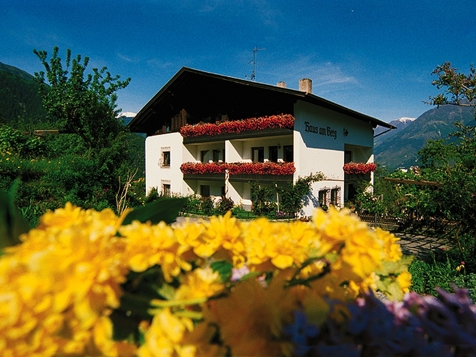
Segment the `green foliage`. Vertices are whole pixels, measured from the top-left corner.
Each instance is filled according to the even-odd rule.
[[[174,222],[179,213],[183,208],[186,203],[186,198],[177,198],[163,197],[153,202],[141,207],[137,207],[127,214],[123,221],[123,225],[127,225],[131,223],[135,220],[137,220],[143,223],[148,221],[152,224],[156,224],[162,221],[169,224]]]
[[[15,122],[15,126],[0,125],[0,189],[7,190],[16,178],[21,179],[16,200],[18,206],[33,226],[37,224],[39,217],[47,211],[64,206],[68,201],[85,208],[100,210],[107,208],[117,209],[116,194],[120,192],[124,181],[130,172],[138,172],[132,179],[124,203],[125,207],[143,206],[145,199],[144,194],[145,184],[138,179],[144,175],[144,139],[138,135],[129,133],[120,120],[116,118],[115,91],[125,87],[129,80],[120,81],[118,76],[112,77],[105,68],[86,73],[87,59],[81,61],[80,55],[73,60],[69,50],[67,54],[66,65],[62,66],[56,47],[49,62],[45,51],[36,51],[47,72],[37,74],[49,120],[40,123],[30,118],[24,118]],[[61,135],[31,135],[37,129],[60,129]],[[38,81],[34,86],[38,91]]]
[[[185,205],[184,208],[184,212],[189,213],[199,213],[200,207],[200,197],[199,197],[196,195],[189,195],[191,196],[187,196],[187,200]]]
[[[46,72],[34,73],[41,85],[44,105],[50,119],[54,120],[60,128],[68,132],[77,134],[83,139],[89,148],[103,148],[109,146],[110,141],[116,138],[119,133],[124,130],[124,126],[116,119],[118,111],[116,108],[117,90],[124,88],[129,84],[130,80],[121,81],[118,75],[112,76],[105,66],[101,69],[93,68],[91,73],[86,72],[89,61],[89,56],[82,59],[81,54],[72,59],[71,50],[66,50],[66,57],[64,67],[61,59],[58,55],[59,47],[54,47],[52,55],[48,63],[48,53],[44,51],[33,50],[43,64]],[[49,84],[48,90],[45,90],[45,83]]]
[[[41,96],[38,95],[38,86],[33,77],[27,73],[17,68],[0,63],[0,124],[6,124],[11,125],[18,122],[21,118],[30,118],[36,122],[43,121],[46,113],[42,105]]]
[[[219,273],[222,281],[224,282],[229,281],[231,280],[232,274],[233,264],[224,260],[215,260],[210,263],[210,267],[215,271]]]
[[[471,298],[475,301],[476,295],[476,260],[471,251],[464,251],[463,256],[457,247],[447,250],[439,249],[430,251],[430,255],[428,260],[414,260],[409,267],[409,271],[412,275],[412,290],[420,294],[428,294],[437,296],[436,287],[442,288],[448,291],[452,290],[454,285],[458,287],[463,287],[469,290]],[[463,246],[470,246],[463,243]]]
[[[452,67],[451,62],[446,62],[436,67],[432,74],[436,75],[438,78],[431,83],[439,89],[444,88],[443,92],[434,97],[430,97],[430,104],[437,105],[451,104],[460,105],[475,105],[474,101],[476,98],[476,69],[473,64],[470,65],[469,74],[460,73],[457,68]]]
[[[282,186],[276,184],[270,185],[263,184],[259,182],[250,182],[251,190],[251,197],[253,204],[253,212],[258,215],[274,215],[278,208],[276,201],[276,194],[278,194],[279,200],[279,211],[290,217],[295,217],[303,207],[306,199],[310,192],[312,183],[322,180],[324,176],[321,172],[303,177],[299,177],[295,183],[290,182]]]
[[[209,196],[205,197],[201,197],[199,207],[199,211],[203,214],[209,216],[213,214],[214,210],[214,203],[211,197]]]
[[[155,299],[166,300],[171,299],[179,283],[176,278],[171,282],[166,282],[160,266],[156,265],[142,272],[130,272],[125,283],[121,286],[123,293],[120,300],[120,304],[119,308],[113,310],[110,317],[113,323],[113,335],[115,339],[120,340],[128,339],[140,343],[143,336],[139,330],[139,324],[143,321],[151,321],[152,317],[149,311],[152,308],[151,301]],[[144,206],[133,209],[125,218],[122,224],[127,225],[136,220],[142,223],[150,222],[156,224],[162,221],[168,224],[175,222],[176,218],[186,202],[187,198],[181,198],[161,197]],[[224,274],[232,269],[225,265],[217,263],[214,269],[220,270],[220,274]]]
[[[217,214],[222,215],[226,214],[228,211],[232,211],[232,210],[234,207],[234,201],[230,198],[229,198],[222,196],[218,201],[216,205],[216,208]]]
[[[46,153],[46,147],[45,142],[41,140],[38,136],[34,136],[9,126],[0,124],[0,152],[11,154],[15,154],[23,158],[33,158]]]
[[[275,188],[269,185],[262,184],[256,181],[252,181],[254,182],[250,182],[251,189],[252,211],[257,215],[267,215],[276,210],[276,205],[273,201],[275,198]]]
[[[311,174],[307,176],[298,178],[295,183],[289,183],[283,187],[277,186],[277,188],[281,202],[280,203],[280,211],[281,211],[290,216],[296,216],[303,207],[304,205],[306,196],[308,196],[311,190],[311,184],[314,182],[321,181],[325,176],[321,173],[317,173],[315,174]]]
[[[235,206],[232,211],[233,216],[237,217],[239,219],[254,219],[259,217],[253,213],[253,212],[245,210],[245,209],[239,206]]]
[[[8,193],[0,190],[0,253],[6,247],[15,245],[20,243],[19,235],[28,232],[30,228],[29,224],[23,216],[20,210],[16,207],[14,202],[18,187],[19,181],[17,180],[12,186]]]

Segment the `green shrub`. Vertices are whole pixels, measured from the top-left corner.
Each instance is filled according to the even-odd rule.
[[[222,196],[219,201],[218,201],[216,206],[216,210],[219,215],[223,215],[227,213],[229,211],[233,210],[234,205],[234,201],[230,198],[229,198]]]
[[[187,197],[187,200],[184,208],[184,212],[187,213],[198,214],[200,211],[200,207],[201,201],[199,197],[195,195],[191,195]]]
[[[208,196],[209,197],[201,197],[200,202],[199,209],[201,213],[208,216],[213,214],[214,206],[214,204],[212,198]]]
[[[270,214],[276,210],[276,204],[273,200],[275,196],[275,190],[272,186],[259,183],[255,181],[256,182],[250,182],[251,189],[252,211],[258,216]]]
[[[453,284],[459,287],[472,288],[476,288],[476,280],[473,272],[469,271],[469,266],[475,266],[471,263],[467,265],[465,261],[461,261],[460,255],[458,250],[454,248],[450,250],[431,250],[428,260],[414,259],[410,265],[408,270],[412,275],[412,285],[411,290],[421,294],[428,294],[437,296],[436,287],[442,288],[449,291],[453,290]]]

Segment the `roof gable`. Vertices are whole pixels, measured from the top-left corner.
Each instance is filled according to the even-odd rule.
[[[184,67],[169,80],[169,81],[140,111],[129,124],[130,130],[134,132],[143,132],[151,135],[163,126],[170,126],[170,119],[185,108],[191,119],[191,124],[210,118],[218,118],[226,114],[230,120],[285,113],[293,114],[294,103],[299,99],[358,119],[368,121],[374,126],[380,125],[389,128],[394,127],[377,119],[349,109],[309,93],[225,76]]]

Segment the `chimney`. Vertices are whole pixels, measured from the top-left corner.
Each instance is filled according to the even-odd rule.
[[[304,79],[299,80],[299,90],[308,93],[312,93],[312,80],[308,78],[302,78]]]
[[[284,88],[286,88],[286,83],[283,81],[281,81],[277,83],[277,87]]]

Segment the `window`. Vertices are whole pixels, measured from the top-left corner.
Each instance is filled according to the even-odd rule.
[[[350,151],[345,151],[344,156],[345,154],[344,159],[344,163],[348,163],[352,161],[352,152]]]
[[[356,189],[354,185],[353,184],[349,184],[348,187],[348,200],[353,200],[355,198],[356,194]]]
[[[210,197],[210,186],[208,185],[200,185],[200,195],[203,197]]]
[[[278,161],[278,147],[276,146],[270,146],[269,149],[269,161],[276,162]]]
[[[162,154],[162,167],[170,167],[171,159],[171,155],[170,151],[163,151]]]
[[[168,197],[169,196],[171,195],[171,185],[169,184],[164,184],[162,185],[163,190],[161,191],[163,191],[163,195]]]
[[[328,202],[327,197],[327,190],[320,190],[318,194],[319,204],[321,208],[326,209],[327,207]]]
[[[200,160],[202,163],[206,163],[207,162],[206,160],[206,156],[208,152],[208,150],[202,150],[200,154],[201,154],[200,159]]]
[[[213,150],[213,160],[214,162],[218,162],[220,159],[220,150]]]
[[[338,196],[339,188],[335,188],[331,190],[331,203],[335,206],[337,206],[339,202]]]
[[[252,150],[252,161],[255,162],[264,162],[264,147],[253,147]]]
[[[294,161],[293,154],[293,146],[291,145],[286,145],[288,146],[283,146],[283,160],[286,162],[292,162]]]

